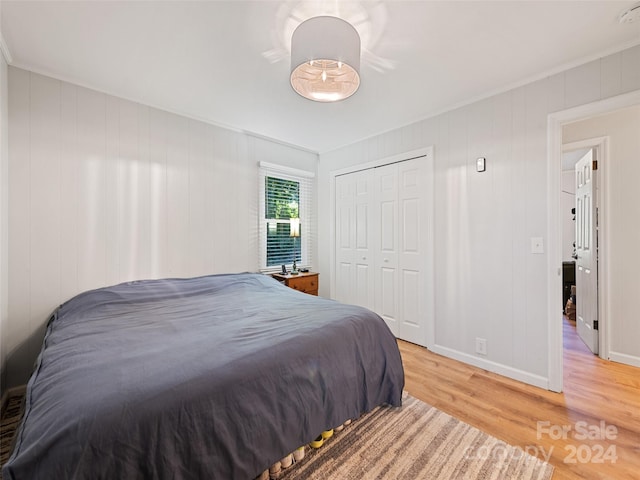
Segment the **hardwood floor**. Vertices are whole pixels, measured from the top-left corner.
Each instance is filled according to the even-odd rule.
[[[575,332],[575,323],[564,318],[564,392],[560,394],[547,391],[440,356],[413,344],[399,341],[405,367],[406,389],[413,396],[508,443],[550,462],[555,468],[553,480],[576,479],[640,479],[640,369],[602,360],[587,349]],[[561,433],[564,426],[566,434]]]

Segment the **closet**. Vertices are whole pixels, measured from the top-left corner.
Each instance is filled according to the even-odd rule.
[[[341,174],[335,176],[335,298],[341,302],[361,305],[378,313],[397,337],[424,346],[428,343],[427,321],[432,307],[432,240],[433,209],[432,160],[426,155],[419,157]]]

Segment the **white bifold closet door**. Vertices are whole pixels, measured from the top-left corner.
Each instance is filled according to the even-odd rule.
[[[417,158],[336,177],[336,298],[340,301],[364,306],[379,314],[397,337],[421,345],[426,345],[425,322],[426,263],[427,255],[424,249],[428,210],[423,203],[428,190],[425,185],[424,158]]]
[[[354,304],[375,310],[374,302],[373,233],[373,170],[365,170],[336,177],[336,299],[341,302]]]

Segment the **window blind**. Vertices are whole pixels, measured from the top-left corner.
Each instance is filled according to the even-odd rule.
[[[260,188],[259,195],[260,203],[259,207],[260,267],[262,271],[279,270],[283,264],[290,268],[294,259],[299,266],[311,266],[313,238],[315,237],[312,204],[314,181],[313,173],[291,169],[261,162],[259,180]],[[299,219],[299,237],[291,237],[291,219]]]

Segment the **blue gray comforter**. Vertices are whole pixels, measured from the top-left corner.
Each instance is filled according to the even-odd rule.
[[[3,470],[4,479],[252,479],[271,464],[328,429],[384,403],[399,406],[405,378],[396,341],[383,321],[369,310],[307,295],[285,287],[269,277],[255,273],[132,282],[80,294],[60,307],[50,321],[38,362],[28,385],[25,414],[12,455]]]

